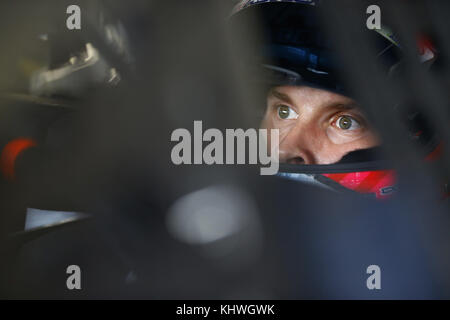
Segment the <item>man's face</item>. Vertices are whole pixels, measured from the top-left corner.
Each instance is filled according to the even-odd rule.
[[[270,89],[267,100],[267,107],[262,126],[268,129],[279,129],[280,141],[280,162],[300,164],[330,164],[338,162],[343,156],[352,151],[374,147],[380,143],[377,136],[368,126],[367,121],[353,99],[324,90],[303,86],[281,86]]]

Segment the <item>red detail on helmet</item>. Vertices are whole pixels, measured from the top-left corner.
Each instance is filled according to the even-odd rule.
[[[436,51],[436,50],[431,40],[428,36],[423,35],[419,35],[417,40],[417,44],[419,49],[419,53],[423,55],[424,53],[425,55],[426,50],[429,50],[433,52],[434,54]]]
[[[395,174],[393,170],[380,170],[376,171],[369,171],[345,173],[336,173],[324,174],[322,175],[338,183],[348,189],[364,194],[371,193],[375,194],[377,198],[384,198],[390,195],[394,191],[395,185]]]
[[[434,59],[436,55],[436,51],[435,47],[429,37],[428,37],[424,35],[419,35],[417,40],[417,44],[421,62],[425,62]]]
[[[427,161],[433,161],[440,157],[442,155],[443,143],[441,142],[430,154],[429,153],[425,159]]]
[[[36,146],[37,144],[33,139],[25,138],[18,138],[9,142],[4,148],[0,157],[0,169],[6,179],[13,180],[15,175],[15,164],[16,160],[21,153],[27,149]]]

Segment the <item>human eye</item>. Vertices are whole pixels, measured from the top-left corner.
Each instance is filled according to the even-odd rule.
[[[335,117],[331,124],[333,125],[339,129],[345,131],[353,131],[358,130],[362,128],[362,123],[355,118],[355,117],[348,115],[340,115],[336,117]]]
[[[337,112],[333,115],[329,117],[327,121],[326,132],[330,140],[335,144],[341,144],[348,143],[355,141],[373,133],[364,115],[357,109],[354,108],[350,110],[342,110]]]
[[[290,107],[286,105],[278,105],[276,109],[278,117],[283,120],[287,120],[296,119],[298,118],[298,114]]]

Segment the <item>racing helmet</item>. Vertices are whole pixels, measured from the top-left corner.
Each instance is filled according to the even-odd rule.
[[[291,85],[303,85],[326,90],[351,97],[352,91],[341,78],[345,73],[340,64],[329,35],[325,33],[317,7],[324,4],[315,0],[245,0],[237,4],[230,19],[232,28],[242,28],[244,22],[257,18],[261,23],[262,38],[245,58],[241,61],[243,69],[250,74],[254,74],[251,79],[268,88],[276,86]],[[340,161],[334,164],[324,165],[281,164],[278,176],[318,185],[341,192],[357,193],[380,199],[390,197],[396,190],[396,174],[391,163],[385,157],[381,146],[368,149],[358,150],[345,154]],[[367,30],[367,35],[375,45],[377,59],[381,59],[386,77],[395,77],[402,65],[402,49],[396,36],[389,28],[382,25],[381,29]],[[410,132],[411,139],[419,142],[426,160],[436,159],[440,154],[442,145],[437,135],[420,112],[409,108],[408,114],[402,115]],[[428,39],[422,39],[418,51],[421,61],[431,63],[436,59],[436,50]]]

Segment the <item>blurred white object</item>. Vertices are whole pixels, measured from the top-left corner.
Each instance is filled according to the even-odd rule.
[[[217,267],[231,271],[238,269],[253,262],[260,256],[263,242],[263,233],[262,226],[257,208],[253,199],[245,190],[230,185],[228,186],[212,186],[187,194],[176,201],[169,210],[166,219],[167,227],[170,234],[179,241],[198,247],[204,256],[218,261]]]
[[[63,224],[72,222],[80,219],[86,217],[86,215],[81,213],[74,212],[56,211],[43,210],[32,208],[28,208],[27,211],[25,225],[25,231],[32,229],[43,227],[49,227]]]
[[[76,97],[82,94],[85,90],[102,83],[107,83],[116,84],[120,78],[116,70],[110,66],[95,47],[90,43],[86,43],[84,51],[79,55],[71,57],[67,63],[56,69],[41,69],[33,74],[30,81],[30,92],[35,95],[42,96],[62,95],[67,96]]]
[[[167,216],[167,222],[168,228],[174,237],[184,242],[191,244],[207,244],[233,235],[241,231],[249,225],[258,221],[258,217],[256,208],[250,196],[244,191],[232,186],[211,186],[186,195],[177,200],[170,209]]]

